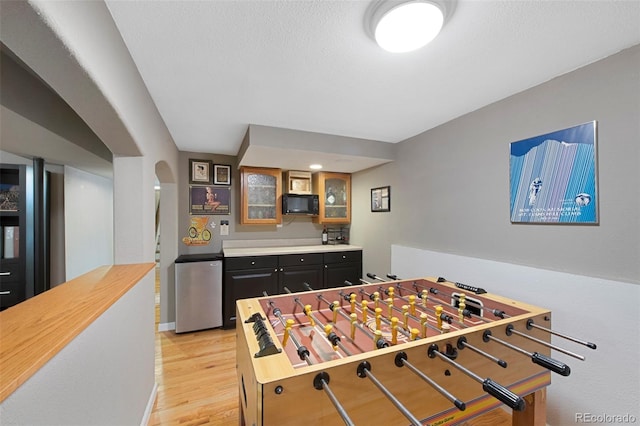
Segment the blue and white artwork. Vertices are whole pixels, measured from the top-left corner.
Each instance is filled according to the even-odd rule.
[[[510,148],[510,206],[511,222],[540,223],[569,223],[592,224],[598,223],[597,209],[596,156],[596,121],[594,121],[566,129],[511,143]]]

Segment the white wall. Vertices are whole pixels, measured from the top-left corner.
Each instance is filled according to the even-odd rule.
[[[148,361],[154,359],[154,272],[152,269],[146,276],[6,399],[0,406],[0,417],[2,425],[46,425],[83,425],[128,426],[146,424],[155,398],[154,363]]]
[[[64,170],[64,198],[65,224],[66,282],[99,266],[114,264],[113,220],[113,182],[103,177],[98,176],[67,166]]]
[[[391,269],[401,278],[441,277],[483,288],[489,292],[552,310],[552,330],[597,344],[596,351],[552,335],[552,344],[586,356],[586,361],[581,361],[552,350],[551,356],[571,366],[571,374],[567,378],[552,373],[552,382],[547,395],[547,423],[552,426],[561,426],[578,423],[575,416],[579,413],[590,413],[596,415],[632,415],[640,423],[640,369],[638,329],[640,322],[640,285],[601,279],[425,250],[398,245],[392,245]],[[496,347],[496,351],[509,350]]]

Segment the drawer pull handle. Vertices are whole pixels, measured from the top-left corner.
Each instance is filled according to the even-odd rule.
[[[301,258],[300,261],[303,262],[304,260],[304,258]]]
[[[346,255],[343,255],[342,258],[345,259],[346,259]]]
[[[0,272],[0,276],[10,276],[11,274],[11,272]]]
[[[0,291],[0,295],[10,295],[11,293],[11,291]]]
[[[255,261],[253,261],[252,260],[251,265],[255,265]]]

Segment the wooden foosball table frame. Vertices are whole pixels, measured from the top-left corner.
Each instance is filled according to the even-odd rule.
[[[530,321],[550,329],[551,311],[493,294],[476,294],[462,291],[451,283],[420,278],[409,280],[401,280],[240,300],[236,303],[237,365],[240,400],[240,424],[260,426],[296,424],[313,425],[347,423],[317,380],[322,377],[350,420],[356,425],[408,425],[409,420],[372,380],[357,372],[366,361],[369,371],[421,424],[430,426],[458,424],[501,406],[502,402],[484,390],[483,383],[432,353],[438,351],[481,378],[497,383],[523,399],[521,406],[513,410],[513,425],[544,425],[546,417],[546,387],[551,384],[550,370],[535,363],[527,353],[548,357],[551,349],[533,340],[506,331],[507,326],[550,344],[550,333],[528,326]],[[389,287],[395,288],[393,315],[402,318],[401,306],[406,306],[409,294],[418,295],[414,313],[427,313],[432,324],[414,341],[401,334],[397,343],[374,350],[375,344],[359,329],[353,341],[349,335],[350,325],[344,315],[336,316],[327,301],[337,301],[341,311],[350,315],[353,307],[363,328],[372,324],[362,322],[363,300],[368,302],[373,315],[373,295],[376,291],[382,294],[379,304],[387,314],[384,290]],[[283,348],[284,318],[293,319],[296,325],[290,332],[303,345],[310,348],[310,366],[298,357],[291,339]],[[455,303],[462,292],[468,300],[480,301],[483,307],[479,315],[462,319],[460,324]],[[456,407],[452,401],[398,360],[400,353],[413,366],[464,404],[464,410]],[[331,323],[341,338],[341,347],[350,353],[332,354],[325,347],[331,348],[322,327]],[[443,306],[454,320],[451,332],[438,331],[434,306]],[[419,289],[437,290],[428,296],[426,307],[421,304]],[[479,349],[507,363],[505,368],[474,349]],[[303,306],[310,305],[317,323],[312,326],[312,317],[304,312]],[[518,352],[491,338],[487,334],[522,349]],[[255,318],[263,319],[261,335],[257,336]],[[347,298],[351,293],[356,294],[355,306]],[[504,318],[493,316],[492,311],[504,312]],[[409,328],[418,328],[417,322],[410,320]],[[468,345],[460,346],[461,337]]]

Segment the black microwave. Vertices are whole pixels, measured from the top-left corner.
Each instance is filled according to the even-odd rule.
[[[297,194],[287,193],[282,195],[282,206],[283,214],[319,215],[319,200],[318,195],[310,194]]]

